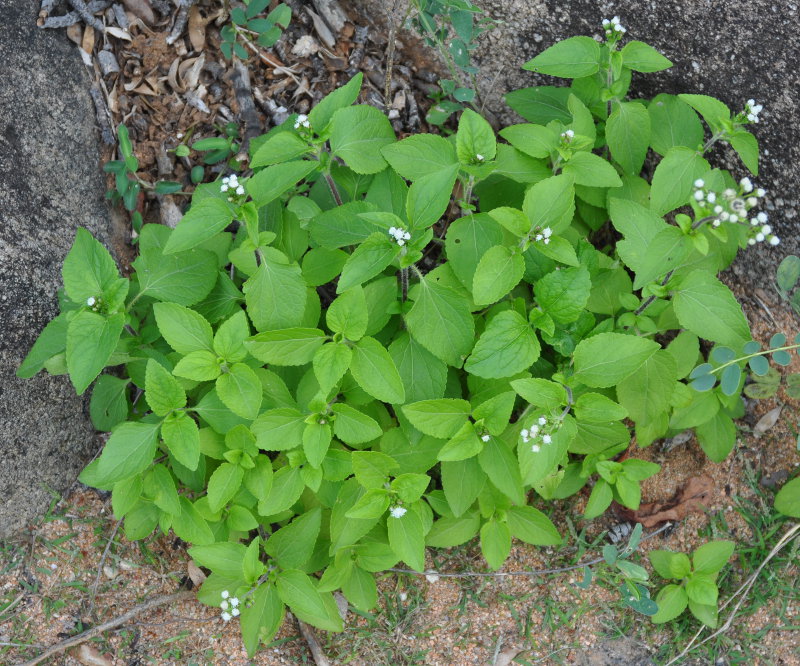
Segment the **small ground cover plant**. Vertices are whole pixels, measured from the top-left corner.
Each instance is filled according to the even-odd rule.
[[[401,561],[422,573],[426,546],[446,549],[477,537],[489,568],[501,568],[515,538],[535,546],[558,545],[563,539],[542,508],[591,487],[584,518],[599,516],[615,501],[634,510],[640,505],[640,482],[658,472],[660,466],[620,453],[690,427],[711,459],[723,460],[735,445],[734,419],[743,413],[744,364],[793,347],[756,353],[742,308],[717,275],[749,244],[778,241],[758,207],[766,192],[709,164],[705,156],[716,142],[730,143],[754,175],[758,167],[757,139],[744,128],[757,120],[760,107],[751,100],[739,114],[707,95],[662,95],[646,101],[627,98],[632,72],[655,72],[672,63],[642,42],[619,43],[625,31],[617,19],[604,23],[604,41],[578,36],[559,42],[525,65],[527,69],[572,80],[568,87],[542,86],[509,93],[508,103],[528,121],[495,132],[476,111],[465,109],[452,138],[423,133],[397,141],[388,119],[376,108],[357,104],[361,74],[325,98],[305,116],[296,116],[250,144],[250,169],[198,187],[179,226],[143,225],[131,277],[122,277],[109,253],[82,228],[64,263],[60,314],[46,326],[17,374],[68,373],[78,394],[93,386],[90,410],[96,428],[112,432],[101,455],[80,476],[90,486],[112,491],[113,510],[132,540],[169,529],[191,545],[190,556],[212,572],[198,594],[228,621],[238,616],[248,653],[276,634],[287,605],[298,618],[330,632],[343,629],[332,591],[340,589],[355,608],[368,610],[378,599],[373,574]],[[634,583],[629,600],[654,613],[653,602]],[[729,350],[705,359],[701,339]]]

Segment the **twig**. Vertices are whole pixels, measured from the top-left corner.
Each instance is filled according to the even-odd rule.
[[[92,27],[102,32],[105,32],[105,27],[102,22],[97,19],[93,14],[93,13],[83,0],[68,0],[69,3],[87,25]]]
[[[253,97],[249,72],[247,68],[238,58],[233,58],[233,71],[231,75],[231,80],[239,110],[239,117],[244,125],[244,129],[237,159],[244,160],[248,154],[250,141],[263,132],[259,115],[256,110]]]
[[[443,578],[493,577],[514,576],[529,576],[544,575],[567,572],[600,563],[604,561],[605,557],[600,557],[587,561],[581,562],[571,566],[539,570],[516,571],[500,572],[440,572],[432,570],[428,570],[421,572],[408,569],[392,568],[385,571],[396,573],[402,573],[419,576],[437,576]],[[639,542],[644,542],[654,537],[663,532],[672,526],[672,522],[667,522],[660,528],[642,538]]]
[[[101,557],[97,569],[95,579],[92,586],[90,595],[91,599],[89,610],[89,615],[94,618],[94,609],[99,582],[102,572],[103,566],[111,546],[122,522],[120,518],[115,525],[112,533],[108,540]]]
[[[173,27],[169,35],[166,39],[167,45],[172,45],[181,35],[185,29],[188,18],[189,9],[198,1],[196,0],[179,0],[179,9],[174,22]]]
[[[40,655],[20,665],[21,666],[36,666],[49,658],[70,648],[85,642],[107,631],[123,624],[142,613],[168,604],[174,604],[194,597],[196,593],[190,590],[183,590],[173,594],[160,596],[138,605],[126,613],[75,636],[52,646]]]
[[[295,616],[295,620],[301,634],[307,643],[315,663],[318,666],[330,666],[330,662],[324,653],[320,645],[312,628]]]
[[[395,0],[392,8],[390,11],[388,41],[387,47],[384,89],[384,104],[387,109],[391,107],[391,86],[395,52],[396,48],[396,33],[397,29],[396,20],[396,13],[399,7],[399,0]]]
[[[738,611],[765,565],[796,536],[800,528],[800,524],[795,524],[781,538],[757,569],[729,598],[719,609],[723,610],[738,596],[740,597],[723,626],[696,645],[694,643],[706,628],[705,626],[700,628],[680,654],[664,665],[668,666],[681,660],[693,649],[699,647],[725,632],[730,628]]]
[[[56,29],[71,26],[84,19],[78,11],[71,11],[64,15],[60,16],[48,16],[43,20],[37,21],[37,25],[43,29]],[[111,0],[93,0],[87,5],[83,5],[91,17],[96,12],[104,10],[112,4]],[[102,31],[105,28],[101,24],[99,29]],[[43,10],[46,8],[43,2]],[[47,10],[49,14],[50,6]]]

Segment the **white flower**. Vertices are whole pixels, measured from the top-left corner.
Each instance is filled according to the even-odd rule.
[[[753,186],[752,182],[749,178],[745,177],[740,180],[739,183],[745,193],[753,191]]]
[[[524,438],[528,438],[529,436],[529,430],[527,429],[522,429],[520,433],[520,435]]]
[[[237,608],[233,608],[232,612],[231,610],[231,615],[234,617],[238,616],[240,613],[239,609]]]
[[[729,221],[732,223],[737,223],[739,222],[739,218],[737,215],[733,214],[731,214],[729,218]]]
[[[543,435],[542,440],[544,444],[550,444],[552,441],[552,437],[549,435]]]
[[[542,426],[546,425],[547,421],[547,419],[543,416],[538,418],[538,423],[541,427]],[[537,430],[538,432],[538,427]]]
[[[764,234],[759,232],[759,233],[756,234],[755,239],[757,242],[761,242],[765,240],[765,238]]]
[[[220,188],[221,192],[226,192],[229,188],[230,187],[226,184],[222,184]]]
[[[714,192],[709,192],[706,197],[707,201],[710,203],[714,203],[716,200],[716,193]]]
[[[748,238],[748,245],[755,245],[756,243],[755,239],[754,238],[750,238],[749,240]]]
[[[747,198],[746,202],[747,204],[750,208],[754,207],[758,204],[758,200],[756,197],[752,196]]]
[[[758,226],[759,224],[759,222],[757,218],[754,218],[750,220],[751,227],[752,226]]]
[[[229,606],[229,602],[227,600],[223,600],[220,605],[220,608],[223,610],[227,610]]]
[[[775,246],[779,244],[780,243],[780,239],[776,236],[772,236],[769,240],[769,244]]]
[[[391,517],[396,518],[401,518],[407,513],[407,509],[403,507],[399,506],[394,507],[390,508],[390,513]]]
[[[533,446],[532,444],[531,450],[532,452],[537,453],[540,451],[540,447],[538,445],[534,444]]]
[[[545,227],[542,231],[543,236],[546,238],[550,238],[552,234],[552,229],[549,227]]]
[[[406,231],[401,228],[394,227],[390,227],[388,231],[389,235],[393,238],[398,245],[403,246],[407,240],[410,240],[411,236],[409,232]]]
[[[96,304],[96,300],[95,297],[91,297],[91,295],[87,300],[86,302],[87,306],[92,307]]]
[[[705,183],[703,179],[698,178],[698,179],[694,181],[694,185],[696,188],[700,188],[704,187]]]
[[[236,190],[236,194],[239,195],[243,195],[245,192],[244,187],[240,185],[239,185]]]
[[[538,425],[532,425],[530,429],[530,437],[534,437],[538,435],[540,429]]]
[[[730,214],[724,211],[719,215],[719,216],[722,221],[728,221],[730,217]]]
[[[756,196],[761,197],[762,197],[766,194],[766,190],[763,188],[758,188],[756,191]]]
[[[721,221],[719,219],[715,219],[712,223],[712,226],[716,228],[720,226],[721,225]]]
[[[230,599],[230,603],[232,607],[234,607],[238,606],[240,602],[238,598],[234,597]]]
[[[486,442],[490,441],[490,437],[491,438],[489,434],[485,434],[481,436],[481,440],[484,442]]]
[[[221,595],[223,599],[227,599],[229,596],[229,591],[227,590],[223,590],[221,594]]]
[[[535,238],[536,241],[542,241],[544,238],[543,234],[537,234]]]
[[[306,127],[311,126],[307,119],[307,115],[301,114],[297,116],[294,126],[295,129],[299,129],[301,126]]]
[[[723,191],[723,195],[727,198],[731,198],[735,196],[736,192],[732,189],[728,188]]]
[[[476,154],[475,157],[477,161],[482,162],[485,160],[484,156],[480,154]]]
[[[232,616],[231,614],[227,612],[223,612],[221,616],[224,622],[227,622],[231,620]]]
[[[723,210],[722,206],[718,205],[714,207],[714,213],[718,215],[723,212]]]
[[[766,224],[761,227],[761,232],[766,235],[770,234],[772,230],[770,225]]]
[[[573,139],[575,134],[574,130],[570,129],[567,130],[561,133],[561,137],[564,141],[568,143]]]
[[[695,191],[694,196],[695,200],[700,201],[704,200],[704,193],[702,190],[699,190]]]
[[[764,212],[760,212],[756,217],[757,221],[761,223],[766,223],[768,218],[767,214]]]
[[[551,239],[549,238],[544,238],[543,243],[548,245]]]

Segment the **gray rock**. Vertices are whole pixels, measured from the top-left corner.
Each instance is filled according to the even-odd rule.
[[[800,252],[800,169],[800,126],[797,122],[796,98],[800,85],[800,15],[797,2],[775,3],[764,0],[662,0],[603,2],[583,0],[475,0],[500,25],[482,37],[472,59],[479,66],[478,87],[487,108],[505,124],[521,121],[505,104],[502,97],[508,91],[536,85],[566,85],[570,82],[521,70],[521,65],[560,39],[576,35],[601,35],[601,20],[618,14],[627,31],[626,38],[646,41],[672,60],[675,66],[663,73],[634,75],[631,97],[651,97],[658,93],[700,93],[716,96],[738,112],[750,97],[765,105],[760,124],[753,127],[762,147],[761,172],[755,181],[769,191],[767,207],[772,225],[783,243],[774,248],[763,245],[743,253],[732,268],[735,276],[749,285],[763,285],[767,276],[772,281],[778,262],[787,254]],[[385,20],[388,3],[383,0],[350,0],[349,6],[380,23]],[[711,157],[717,165],[731,167],[734,175],[742,178],[747,173],[734,156],[723,149]]]
[[[89,81],[82,62],[62,31],[40,31],[36,26],[38,1],[0,0],[0,185],[0,436],[2,440],[2,473],[0,477],[0,538],[8,536],[46,509],[50,498],[49,489],[60,493],[70,486],[97,448],[88,415],[88,397],[78,398],[66,377],[39,376],[29,380],[16,379],[14,372],[44,326],[57,312],[56,290],[61,286],[60,267],[79,225],[87,228],[108,246],[109,214],[104,202],[105,181],[100,170],[94,109],[88,93]]]

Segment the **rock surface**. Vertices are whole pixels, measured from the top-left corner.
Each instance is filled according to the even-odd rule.
[[[28,380],[17,379],[13,374],[45,324],[58,312],[56,291],[61,285],[60,267],[79,225],[84,226],[108,245],[109,214],[104,201],[104,179],[100,170],[94,108],[88,93],[90,82],[80,59],[62,31],[40,31],[35,24],[39,3],[34,0],[0,0],[0,155],[0,436],[2,443],[0,486],[0,538],[7,537],[47,508],[50,497],[48,489],[61,492],[71,485],[95,451],[94,432],[88,418],[88,397],[78,398],[66,377],[39,376]]]
[[[479,66],[478,87],[490,110],[505,124],[520,121],[501,99],[505,92],[535,85],[565,85],[569,82],[520,70],[521,65],[557,41],[575,35],[601,35],[601,20],[618,14],[627,31],[626,38],[646,41],[674,62],[672,69],[656,74],[634,74],[631,96],[651,97],[660,92],[708,94],[717,97],[738,112],[749,97],[764,105],[760,124],[753,127],[762,149],[761,170],[756,182],[768,190],[767,212],[782,244],[774,248],[763,246],[742,253],[732,271],[744,283],[765,286],[766,278],[773,282],[776,265],[787,254],[800,252],[800,135],[795,98],[800,87],[800,13],[797,2],[775,3],[765,0],[661,0],[605,2],[582,0],[474,0],[500,25],[482,37],[472,59]],[[348,4],[378,22],[385,20],[387,3],[383,0],[350,0]],[[737,159],[724,150],[712,156],[712,162],[733,168],[734,176],[746,175]]]

